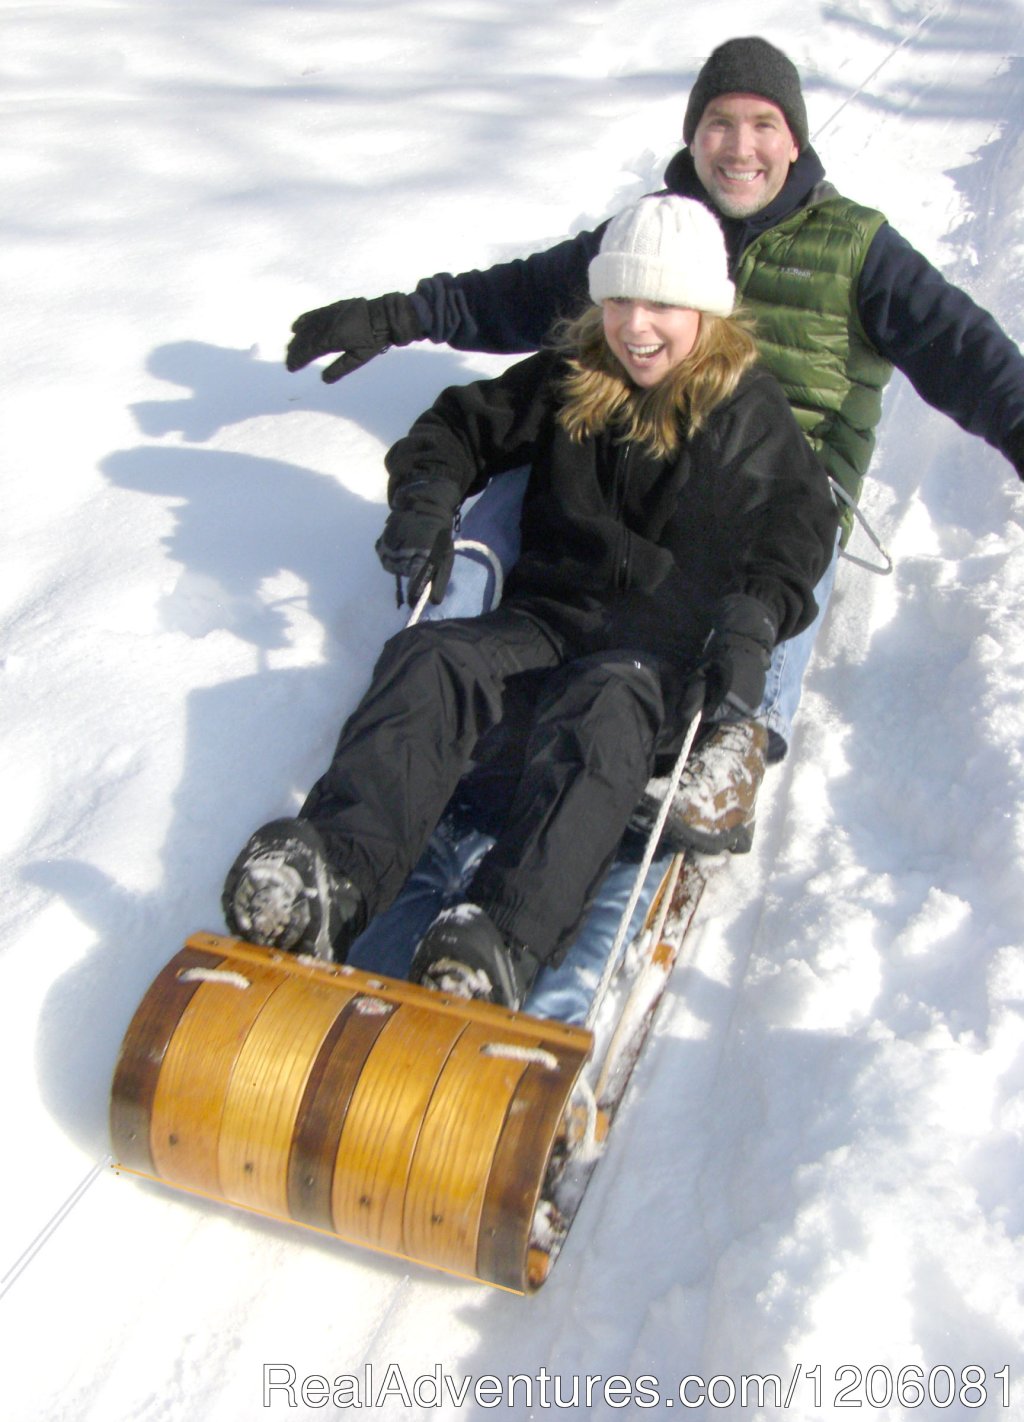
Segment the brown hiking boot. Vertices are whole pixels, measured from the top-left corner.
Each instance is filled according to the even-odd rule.
[[[769,732],[758,721],[745,720],[716,722],[691,755],[683,771],[661,838],[662,847],[677,851],[691,849],[706,854],[749,852],[752,844],[756,798],[765,770]],[[659,802],[667,786],[665,782],[653,781],[648,785],[644,801],[655,796]]]

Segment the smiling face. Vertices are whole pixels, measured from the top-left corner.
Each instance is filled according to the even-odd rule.
[[[799,151],[781,108],[757,95],[727,94],[710,101],[697,126],[691,146],[697,176],[719,210],[728,217],[747,217],[766,207],[781,190]]]
[[[606,298],[602,302],[605,337],[611,350],[636,386],[647,389],[657,384],[693,350],[700,328],[700,312],[687,308],[624,298]]]

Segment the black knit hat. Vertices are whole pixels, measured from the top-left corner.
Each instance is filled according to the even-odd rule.
[[[699,72],[688,101],[683,128],[684,142],[689,145],[707,105],[720,95],[730,93],[754,94],[769,100],[780,108],[799,147],[803,149],[809,145],[808,121],[798,73],[791,60],[779,50],[759,37],[729,39],[714,50]]]

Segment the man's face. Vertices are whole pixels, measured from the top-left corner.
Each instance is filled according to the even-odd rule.
[[[707,105],[697,126],[691,146],[697,176],[719,210],[727,217],[747,217],[766,207],[781,190],[799,150],[781,109],[763,97],[745,94],[727,94],[718,97]]]

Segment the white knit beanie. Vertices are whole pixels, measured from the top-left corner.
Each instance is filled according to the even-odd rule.
[[[606,297],[651,301],[726,316],[732,312],[736,291],[727,274],[727,259],[722,231],[714,215],[699,202],[673,195],[646,197],[614,217],[603,235],[600,250],[589,265],[589,289],[592,300],[599,305]]]

